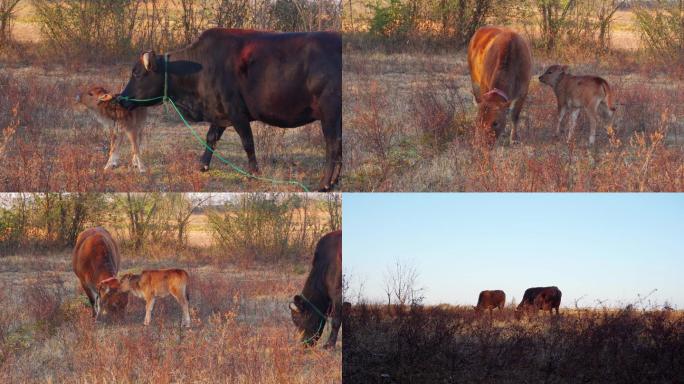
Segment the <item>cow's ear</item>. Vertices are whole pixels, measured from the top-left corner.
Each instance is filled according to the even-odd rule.
[[[300,311],[296,304],[294,302],[290,302],[289,304],[289,308],[290,308],[292,312],[299,313]]]
[[[107,93],[103,94],[101,94],[98,98],[98,100],[103,102],[112,100],[113,98],[113,96],[111,94]]]
[[[148,51],[142,54],[141,60],[146,71],[156,71],[156,56],[154,52],[155,51]]]

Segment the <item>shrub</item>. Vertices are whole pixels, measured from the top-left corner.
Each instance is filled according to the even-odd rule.
[[[667,63],[675,62],[684,63],[684,0],[679,0],[676,2],[657,1],[658,6],[654,9],[645,6],[637,7],[635,11],[637,23],[637,27],[646,49],[656,61]]]
[[[234,200],[225,204],[222,211],[214,210],[207,213],[215,242],[222,251],[239,261],[277,263],[311,257],[314,245],[325,230],[316,217],[320,210],[312,207],[309,200],[295,195],[272,195],[256,193],[241,195]]]
[[[12,24],[14,20],[16,12],[16,8],[20,0],[0,0],[0,49],[3,45],[11,40]]]

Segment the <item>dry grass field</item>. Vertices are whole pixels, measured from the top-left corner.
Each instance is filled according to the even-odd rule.
[[[348,382],[381,383],[444,383],[448,382],[499,383],[539,382],[552,383],[677,383],[684,375],[684,314],[680,311],[621,309],[592,309],[570,310],[561,308],[560,316],[543,315],[518,318],[512,308],[494,312],[491,320],[486,313],[478,314],[470,307],[435,306],[398,309],[380,305],[355,305],[345,319],[345,332],[343,380]]]
[[[129,382],[134,383],[185,382],[293,383],[309,382],[339,383],[341,375],[341,354],[339,346],[336,351],[303,348],[294,329],[287,305],[292,296],[300,290],[306,276],[302,273],[283,272],[281,268],[257,268],[246,270],[228,266],[219,267],[194,261],[190,258],[153,262],[132,259],[124,253],[122,272],[138,272],[143,268],[182,267],[191,274],[190,295],[192,326],[188,331],[180,327],[181,310],[171,296],[160,300],[155,306],[150,327],[143,326],[144,301],[131,297],[123,322],[93,321],[87,299],[71,269],[71,254],[64,252],[51,255],[37,254],[4,256],[0,262],[0,303],[3,308],[0,320],[0,381],[5,382]]]
[[[474,121],[477,110],[473,97],[465,50],[443,44],[431,48],[430,42],[388,42],[363,30],[364,14],[356,15],[355,33],[350,33],[344,52],[343,89],[345,190],[356,191],[684,191],[684,83],[682,65],[673,61],[668,65],[656,64],[645,55],[632,11],[622,10],[616,14],[611,31],[611,50],[600,55],[590,48],[570,46],[547,52],[535,47],[533,51],[533,75],[527,100],[521,116],[520,143],[511,146],[504,134],[491,150],[483,150],[473,141]],[[594,148],[588,146],[589,130],[587,118],[582,113],[572,143],[553,137],[557,117],[556,100],[551,88],[539,82],[537,78],[547,66],[558,63],[570,65],[572,74],[590,74],[604,77],[611,84],[617,109],[612,133],[599,126],[597,144]],[[509,25],[529,38],[535,27],[514,19]],[[369,49],[373,42],[378,42],[378,49]]]

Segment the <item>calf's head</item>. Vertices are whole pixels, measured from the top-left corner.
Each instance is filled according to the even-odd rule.
[[[89,88],[83,92],[78,93],[76,97],[76,101],[77,105],[85,108],[93,110],[97,110],[99,105],[104,102],[109,102],[115,97],[104,88],[100,86],[95,86]]]
[[[96,312],[106,315],[111,314],[118,316],[123,315],[128,301],[128,293],[121,290],[121,283],[115,278],[113,279],[108,279],[99,283],[97,286],[98,296],[96,302]]]
[[[495,89],[484,94],[479,105],[477,120],[478,125],[486,132],[494,132],[495,136],[497,137],[505,131],[508,112],[511,103],[507,95],[505,95],[502,91]]]
[[[326,319],[321,316],[313,307],[311,303],[306,300],[300,295],[295,295],[293,301],[289,305],[293,322],[301,334],[301,340],[305,345],[310,346],[314,345],[320,337],[320,335],[325,324]]]
[[[568,65],[552,65],[547,68],[545,72],[539,77],[539,81],[552,87],[555,87],[563,76],[568,73]]]

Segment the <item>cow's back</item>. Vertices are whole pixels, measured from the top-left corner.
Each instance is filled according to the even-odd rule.
[[[528,44],[523,37],[511,29],[499,27],[482,27],[475,32],[468,46],[468,61],[473,83],[479,85],[482,94],[496,87],[506,92],[509,99],[517,99],[521,94],[526,94],[531,76],[531,52]]]
[[[112,276],[116,276],[120,262],[120,258],[117,247],[110,233],[105,229],[101,227],[94,227],[86,230],[80,233],[76,241],[72,259],[72,263],[74,271],[83,285],[94,286],[98,283],[97,278],[103,275]]]
[[[327,234],[320,239],[317,245],[314,258],[312,272],[316,270],[325,271],[325,285],[329,291],[328,295],[332,297],[342,292],[336,292],[341,289],[342,255],[342,235],[341,231],[335,231]]]

